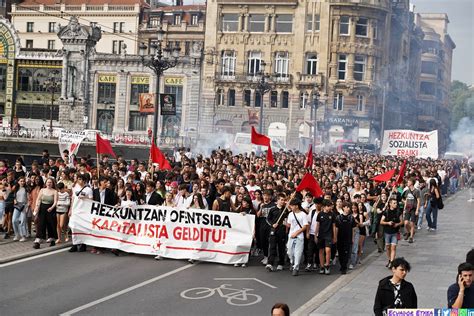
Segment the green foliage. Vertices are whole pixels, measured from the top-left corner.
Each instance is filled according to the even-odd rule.
[[[460,120],[464,117],[469,117],[472,121],[474,118],[474,88],[469,88],[465,83],[454,80],[451,85],[450,101],[451,111],[451,130],[455,130],[457,127]]]

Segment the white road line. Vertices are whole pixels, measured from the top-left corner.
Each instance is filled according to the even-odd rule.
[[[167,277],[193,267],[199,263],[197,262],[193,264],[189,264],[153,278],[125,289],[102,298],[86,304],[78,307],[69,311],[59,314],[62,316],[72,315],[76,313],[114,298],[132,291],[139,288]]]
[[[26,258],[17,260],[15,261],[9,262],[2,264],[0,264],[0,268],[2,268],[13,265],[29,261],[52,255],[63,252],[64,252],[70,249],[68,248],[63,248],[65,249],[61,249],[54,251],[41,254]]]
[[[276,289],[277,287],[265,282],[260,280],[256,278],[214,278],[214,280],[247,280],[253,280],[260,283],[273,289]]]

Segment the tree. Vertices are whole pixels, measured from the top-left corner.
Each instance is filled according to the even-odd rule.
[[[451,130],[455,130],[457,127],[460,120],[464,117],[469,117],[472,121],[474,118],[474,88],[470,87],[466,84],[462,82],[456,80],[451,83],[450,103],[451,121]]]

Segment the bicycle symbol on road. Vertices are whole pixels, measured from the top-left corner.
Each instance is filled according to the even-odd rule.
[[[216,288],[199,287],[188,289],[180,293],[180,296],[186,299],[203,299],[208,298],[212,296],[217,292],[221,297],[225,299],[228,304],[236,306],[247,306],[259,303],[262,299],[262,297],[256,294],[248,293],[249,291],[253,291],[253,289],[247,288],[240,289],[232,288],[232,284],[223,284]]]

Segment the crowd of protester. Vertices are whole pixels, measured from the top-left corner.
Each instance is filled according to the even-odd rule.
[[[228,150],[214,150],[210,156],[195,154],[188,150],[180,149],[169,159],[173,170],[163,170],[147,161],[135,159],[128,161],[119,156],[112,161],[105,155],[101,157],[99,165],[89,157],[74,158],[66,150],[60,158],[53,158],[44,150],[42,157],[27,167],[20,156],[11,167],[7,161],[0,161],[0,228],[4,237],[20,242],[33,241],[33,248],[40,248],[45,242],[50,246],[69,241],[68,219],[71,215],[71,204],[75,197],[82,196],[110,205],[127,206],[146,204],[252,214],[256,216],[256,222],[251,256],[261,256],[261,262],[268,271],[282,271],[288,262],[295,277],[303,269],[329,275],[338,254],[341,274],[355,268],[363,262],[364,248],[368,237],[373,237],[379,251],[387,253],[387,267],[391,267],[396,255],[397,244],[403,239],[408,243],[415,242],[416,231],[425,227],[432,233],[439,228],[437,217],[442,197],[467,187],[473,188],[473,171],[467,163],[457,161],[407,158],[407,170],[398,185],[394,180],[380,183],[370,180],[376,175],[401,166],[404,159],[370,154],[315,154],[311,168],[305,168],[305,154],[291,151],[275,153],[275,164],[271,167],[264,157],[251,154],[234,155]],[[295,188],[307,172],[311,172],[323,190],[323,197],[314,197],[307,191],[296,192]],[[69,251],[86,251],[86,245],[74,245]],[[101,253],[102,249],[92,248],[91,253]]]

